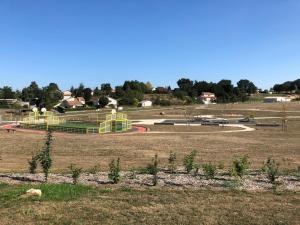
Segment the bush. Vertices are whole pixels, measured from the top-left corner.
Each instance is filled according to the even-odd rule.
[[[111,162],[109,165],[109,169],[108,178],[114,183],[118,183],[120,180],[120,160],[118,157],[117,161],[113,160]]]
[[[157,153],[151,163],[152,164],[148,164],[147,168],[147,172],[152,175],[153,175],[153,185],[155,186],[157,183],[157,175],[159,171],[158,164],[158,158]]]
[[[250,166],[250,162],[248,161],[248,157],[246,156],[242,156],[244,157],[236,157],[233,161],[232,165],[231,174],[233,176],[240,176],[238,177],[242,178],[242,176],[246,174]]]
[[[73,164],[71,164],[69,168],[71,172],[73,181],[73,183],[75,186],[78,182],[78,178],[79,180],[80,175],[82,172],[82,168],[78,168]]]
[[[267,176],[269,180],[273,185],[278,177],[279,173],[279,164],[275,162],[275,160],[271,157],[270,156],[264,164],[264,170],[267,174]]]
[[[34,174],[36,173],[36,171],[38,164],[38,157],[36,156],[32,156],[31,160],[28,161],[29,167],[29,173]]]
[[[187,172],[188,173],[189,173],[193,170],[195,165],[194,162],[195,158],[197,153],[196,150],[193,150],[189,155],[185,156],[183,163]]]
[[[216,173],[216,166],[210,163],[206,164],[203,165],[204,175],[207,177],[205,178],[212,179],[213,179]]]
[[[171,173],[175,173],[177,167],[176,164],[176,153],[170,152],[170,154],[168,160],[168,164],[169,162],[168,168],[170,172]]]

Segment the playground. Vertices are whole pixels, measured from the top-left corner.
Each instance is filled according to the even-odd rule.
[[[70,133],[87,134],[91,133],[93,134],[114,133],[132,131],[132,126],[131,121],[127,119],[127,115],[123,113],[118,113],[114,110],[109,114],[105,114],[105,120],[99,120],[98,116],[96,121],[68,120],[53,112],[49,112],[44,109],[40,112],[36,109],[31,112],[20,121],[18,126],[24,129],[43,130],[47,130],[51,129],[53,131]]]

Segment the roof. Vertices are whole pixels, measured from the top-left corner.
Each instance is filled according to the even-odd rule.
[[[68,104],[70,106],[75,106],[82,105],[82,103],[76,98],[73,100],[65,100]]]
[[[152,104],[152,101],[148,100],[143,100],[139,103],[151,102]]]
[[[77,100],[80,101],[84,101],[86,100],[82,97],[77,97]]]
[[[68,91],[65,91],[63,92],[64,96],[71,96],[73,94],[71,92],[67,90]]]
[[[216,95],[214,93],[208,92],[202,92],[201,95]]]

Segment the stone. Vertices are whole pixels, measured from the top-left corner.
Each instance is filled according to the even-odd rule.
[[[35,196],[41,197],[42,193],[43,192],[39,189],[32,189],[34,188],[27,190],[25,195],[26,197]]]

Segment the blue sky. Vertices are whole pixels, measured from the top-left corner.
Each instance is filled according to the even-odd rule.
[[[73,85],[77,86],[81,82],[92,87],[108,81],[114,85],[122,84],[124,80],[136,79],[143,81],[151,81],[155,86],[162,85],[176,86],[176,81],[183,76],[196,80],[217,81],[221,79],[230,79],[235,82],[242,78],[251,79],[258,87],[269,88],[275,83],[300,78],[300,0],[152,0],[80,0],[0,0],[0,86],[7,85],[17,88],[22,88],[33,80],[44,86],[54,80],[63,90]]]

